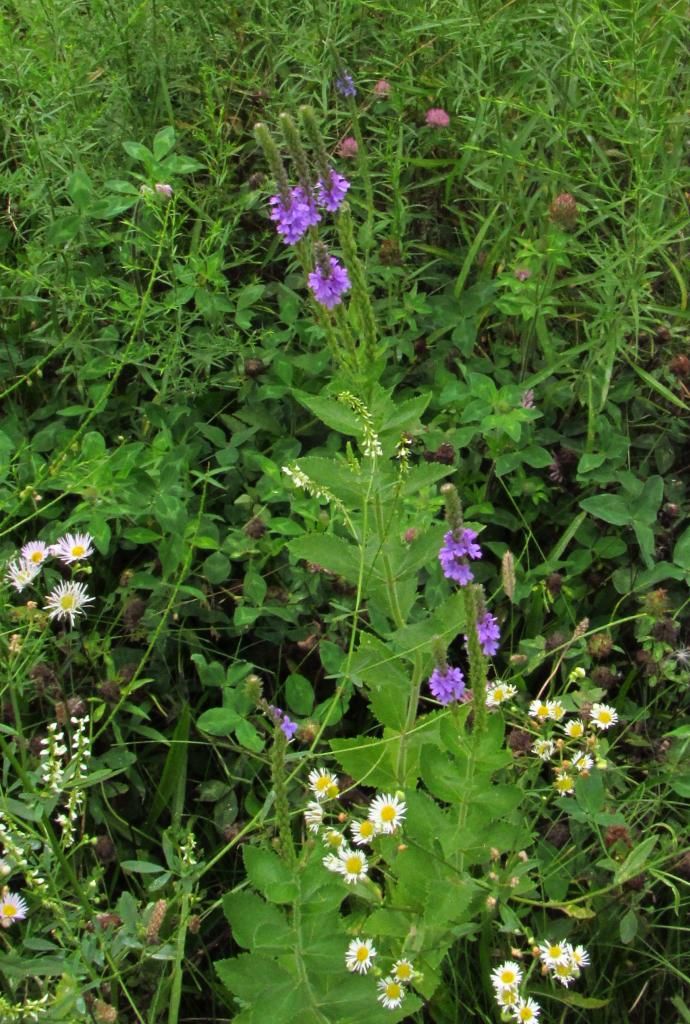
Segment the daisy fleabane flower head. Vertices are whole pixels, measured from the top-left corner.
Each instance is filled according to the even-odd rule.
[[[566,964],[559,963],[554,965],[551,969],[552,975],[566,988],[579,977],[580,973],[579,969],[569,960]]]
[[[402,799],[402,794],[385,794],[376,797],[372,802],[369,809],[368,819],[374,823],[380,832],[388,834],[395,832],[402,822],[406,814],[406,805]]]
[[[564,725],[564,731],[567,736],[572,739],[579,739],[583,737],[585,733],[585,729],[584,722],[580,719],[572,719]]]
[[[491,980],[494,987],[499,990],[514,989],[519,985],[522,979],[522,971],[517,963],[513,961],[506,961],[494,970],[491,975]]]
[[[511,1011],[515,1020],[521,1024],[534,1024],[538,1020],[541,1008],[537,1002],[530,998],[525,999],[519,998],[516,1004]]]
[[[24,561],[35,566],[41,566],[50,556],[51,552],[49,547],[45,542],[39,541],[33,541],[24,545],[21,550],[21,556]]]
[[[618,717],[616,710],[612,707],[608,705],[598,703],[594,703],[591,708],[590,717],[592,726],[601,731],[604,731],[617,723]]]
[[[347,969],[352,972],[363,974],[367,973],[372,966],[373,960],[377,955],[377,950],[374,948],[372,939],[364,939],[356,938],[349,945],[345,955],[345,961]]]
[[[558,964],[565,965],[569,964],[570,960],[569,948],[567,942],[552,942],[548,940],[539,945],[539,955],[542,962],[547,968],[552,969]]]
[[[565,771],[558,771],[554,780],[553,786],[560,795],[569,795],[574,793],[574,778]]]
[[[550,716],[549,702],[538,699],[534,699],[529,706],[528,712],[529,716],[534,718],[538,721],[546,721]]]
[[[515,697],[517,690],[515,686],[498,681],[491,685],[487,686],[486,695],[486,703],[487,707],[497,707]]]
[[[310,787],[318,801],[322,801],[334,799],[339,795],[338,777],[326,769],[321,768],[312,770],[309,774],[308,779]]]
[[[332,828],[328,828],[323,835],[323,842],[326,847],[333,850],[337,850],[341,848],[345,842],[345,838],[343,834],[336,829]]]
[[[9,928],[12,922],[25,919],[28,913],[28,906],[22,897],[12,892],[5,886],[0,897],[0,927],[5,928]]]
[[[504,1009],[510,1010],[516,1006],[521,999],[517,987],[501,989],[494,985],[495,998],[498,1006]]]
[[[50,549],[52,554],[66,564],[77,562],[89,557],[93,552],[93,538],[88,534],[72,534],[68,533],[57,541]]]
[[[401,1004],[405,995],[405,990],[401,983],[390,976],[380,980],[377,984],[379,991],[378,999],[386,1009],[397,1009]]]
[[[61,582],[47,595],[45,609],[50,612],[49,618],[58,620],[69,619],[70,627],[73,628],[75,616],[84,614],[84,606],[94,601],[93,597],[89,596],[84,584],[73,582]]]
[[[361,850],[353,850],[345,847],[340,849],[338,854],[339,864],[338,870],[343,876],[346,883],[353,884],[364,879],[368,871],[368,864],[366,856]]]
[[[323,809],[320,803],[316,801],[312,801],[307,804],[304,814],[305,823],[309,831],[317,834],[323,822]]]
[[[375,822],[366,819],[361,821],[353,821],[350,826],[353,843],[358,846],[368,844],[377,836],[377,828]]]
[[[572,766],[578,773],[590,773],[594,764],[592,756],[583,751],[577,751],[572,758]]]
[[[546,761],[553,756],[555,749],[555,744],[550,739],[537,739],[532,746],[532,751],[542,760]]]
[[[404,984],[409,983],[414,979],[415,975],[414,967],[411,961],[406,958],[399,958],[393,965],[391,969],[391,975],[395,980]]]
[[[549,700],[547,703],[549,720],[550,719],[557,722],[562,720],[566,713],[562,703],[558,700]]]
[[[571,963],[575,965],[579,969],[590,965],[590,959],[588,951],[581,945],[578,945],[574,947],[568,944],[568,952]]]
[[[19,592],[32,583],[40,571],[40,565],[36,565],[23,559],[18,562],[14,561],[9,563],[7,567],[7,572],[5,578]]]

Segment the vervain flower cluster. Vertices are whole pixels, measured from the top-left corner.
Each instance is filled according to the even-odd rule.
[[[73,534],[69,533],[59,539],[55,544],[49,545],[42,541],[32,541],[22,547],[19,559],[9,562],[5,578],[19,593],[27,586],[32,585],[41,572],[44,565],[52,556],[65,565],[77,565],[93,554],[93,538],[88,534]],[[49,619],[68,620],[72,628],[76,616],[84,613],[85,606],[94,601],[83,584],[72,581],[63,581],[56,585],[47,595],[45,609],[49,614]]]
[[[298,185],[290,189],[285,195],[277,194],[269,198],[270,217],[276,224],[278,233],[286,244],[294,245],[304,236],[309,229],[322,221],[318,206],[332,213],[338,211],[350,186],[349,180],[330,167],[327,178],[320,177],[312,193],[303,185]]]

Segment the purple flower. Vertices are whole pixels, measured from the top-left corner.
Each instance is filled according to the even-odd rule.
[[[351,285],[347,270],[332,256],[326,257],[329,266],[327,271],[321,264],[317,263],[315,270],[308,275],[309,286],[316,300],[330,310],[341,302],[343,293],[349,290]]]
[[[273,705],[269,705],[269,710],[273,719],[275,724],[279,726],[289,743],[292,740],[298,728],[297,724],[291,720],[283,710]]]
[[[498,649],[500,638],[500,631],[497,620],[491,613],[487,611],[477,619],[477,635],[484,654],[487,656],[491,656],[495,655]]]
[[[317,223],[322,219],[313,200],[300,185],[291,190],[289,203],[286,203],[281,195],[275,195],[269,199],[269,204],[272,208],[269,215],[277,224],[277,230],[287,244],[294,244],[301,239],[309,228]]]
[[[527,409],[535,409],[534,396],[534,391],[530,388],[525,391],[522,395],[521,400],[521,407]]]
[[[475,578],[466,560],[482,558],[481,548],[474,542],[478,534],[472,529],[464,527],[454,531],[448,531],[444,536],[444,544],[439,552],[439,558],[444,575],[461,586],[465,586]]]
[[[343,72],[335,78],[335,89],[344,97],[354,97],[357,91],[352,76],[347,72]]]
[[[464,677],[462,671],[458,668],[448,666],[444,669],[437,667],[432,673],[429,679],[429,687],[432,694],[441,704],[446,705],[453,701],[459,701],[463,696],[465,689]]]
[[[317,184],[317,197],[318,203],[331,213],[337,212],[350,186],[349,181],[332,168],[329,172],[330,179],[328,185],[321,178]]]
[[[450,120],[448,113],[443,108],[431,108],[426,112],[425,119],[427,124],[433,127],[438,127],[443,128],[448,127]]]
[[[344,137],[339,144],[337,150],[338,155],[344,158],[349,159],[356,157],[358,152],[358,144],[356,139],[352,136]]]

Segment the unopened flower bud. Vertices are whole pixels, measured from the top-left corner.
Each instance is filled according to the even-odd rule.
[[[173,190],[172,186],[166,183],[155,183],[155,192],[160,196],[168,200],[172,198],[173,194]]]
[[[516,582],[514,557],[511,551],[507,550],[503,556],[501,565],[502,581],[504,592],[511,602],[514,600],[515,588]]]

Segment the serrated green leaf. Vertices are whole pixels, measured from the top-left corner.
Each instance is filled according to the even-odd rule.
[[[248,877],[252,884],[269,902],[280,903],[292,903],[298,895],[298,888],[296,880],[290,869],[281,859],[278,854],[260,847],[246,845],[243,850],[243,858]]]

